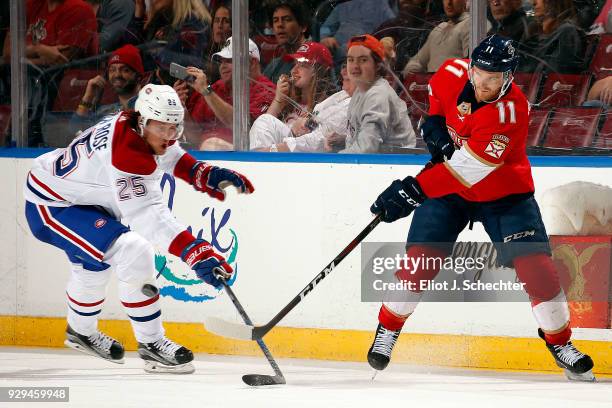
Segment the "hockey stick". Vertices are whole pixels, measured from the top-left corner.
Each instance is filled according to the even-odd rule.
[[[242,377],[243,382],[250,386],[275,385],[287,383],[280,369],[263,340],[261,339],[257,339],[257,343],[276,374],[274,376],[259,374],[247,374]],[[223,277],[217,276],[222,283],[226,292],[239,313],[246,324],[252,326],[252,322],[236,296]]]
[[[381,215],[379,214],[326,266],[321,272],[317,274],[313,280],[296,296],[269,322],[262,326],[255,326],[251,323],[245,321],[247,326],[212,317],[205,318],[205,325],[208,331],[224,336],[229,337],[246,340],[259,340],[264,336],[311,292],[342,260],[358,246],[361,241],[381,222]]]

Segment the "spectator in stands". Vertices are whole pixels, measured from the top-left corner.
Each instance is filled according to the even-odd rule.
[[[401,81],[397,78],[392,67],[395,67],[397,58],[396,47],[395,43],[392,37],[385,37],[379,40],[384,50],[384,62],[386,67],[389,67],[384,76],[384,77],[388,82],[391,87],[397,92],[401,85]]]
[[[466,11],[466,0],[444,0],[444,10],[447,17],[448,21],[441,23],[430,32],[425,43],[415,56],[411,58],[404,68],[403,73],[405,75],[415,72],[434,72],[446,59],[453,58],[467,58],[469,50],[470,20],[469,14]]]
[[[529,36],[519,47],[522,55],[518,70],[525,72],[543,71],[561,73],[578,73],[582,71],[585,65],[584,57],[585,51],[585,43],[584,32],[575,23],[576,16],[572,0],[532,0],[534,9],[535,21],[529,28]]]
[[[391,9],[388,1],[356,0],[340,3],[336,5],[321,27],[320,32],[321,43],[330,49],[334,57],[334,61],[339,67],[346,58],[346,46],[350,38],[361,33],[371,33],[380,25],[384,22],[395,17],[395,15]]]
[[[231,149],[233,120],[232,93],[232,44],[231,36],[222,50],[213,56],[220,59],[220,79],[211,85],[205,73],[196,67],[188,67],[187,72],[195,78],[194,82],[177,81],[174,86],[191,119],[199,125],[198,136],[195,141],[198,147],[202,147],[203,142],[219,144]],[[259,49],[253,41],[249,39],[250,70],[249,74],[250,80],[249,94],[250,114],[251,120],[255,120],[268,109],[274,98],[274,84],[261,73]],[[189,92],[189,88],[193,89],[196,92]]]
[[[396,65],[391,67],[396,71],[401,71],[411,57],[415,55],[425,42],[429,33],[431,28],[426,18],[427,0],[398,0],[399,12],[397,17],[386,21],[379,26],[374,32],[374,36],[380,39],[387,37],[392,37],[396,45],[396,50],[397,56]]]
[[[134,0],[86,0],[91,4],[97,19],[100,52],[104,53],[112,51],[123,45],[122,39],[125,28],[131,21],[135,9]]]
[[[203,67],[203,56],[209,41],[211,17],[201,0],[155,0],[151,2],[151,6],[147,13],[145,0],[135,0],[135,11],[134,16],[127,30],[125,39],[130,43],[135,44],[147,43],[155,40],[166,41],[167,45],[160,48],[151,50],[143,55],[145,71],[155,70],[155,77],[152,82],[164,84],[173,84],[174,80],[169,74],[169,66],[171,62],[186,66]],[[145,22],[145,14],[148,14]]]
[[[510,38],[516,42],[522,42],[527,36],[529,21],[525,12],[522,6],[522,0],[488,0],[489,12],[489,20],[492,26],[487,35],[498,34]]]
[[[128,44],[114,51],[108,62],[106,77],[99,75],[89,80],[83,97],[70,121],[70,131],[72,135],[80,130],[84,130],[94,125],[104,116],[114,114],[122,110],[133,110],[135,101],[141,86],[144,70],[140,52],[135,46]],[[107,81],[109,82],[117,96],[118,101],[112,104],[97,106],[103,94]]]
[[[326,99],[335,89],[332,78],[333,63],[331,54],[327,48],[320,43],[312,42],[306,42],[293,54],[288,54],[284,56],[285,61],[293,61],[294,65],[290,72],[291,76],[282,75],[277,82],[275,97],[266,114],[254,122],[250,134],[250,149],[256,149],[270,145],[279,141],[274,130],[282,124],[291,127],[296,120],[310,116],[316,104]]]
[[[587,101],[582,105],[587,106],[601,106],[607,109],[612,105],[612,75],[610,75],[596,81],[591,88],[587,96]]]
[[[378,153],[382,148],[397,147],[414,147],[416,143],[416,137],[408,116],[406,105],[399,97],[384,78],[387,68],[384,63],[384,50],[381,42],[369,34],[351,38],[348,45],[347,66],[348,75],[357,88],[351,99],[348,110],[348,134],[344,147],[339,153]],[[329,137],[326,141],[326,149],[333,150],[337,149],[337,141]]]
[[[294,63],[283,59],[284,55],[295,53],[299,47],[303,44],[306,38],[308,30],[308,15],[303,3],[301,0],[277,0],[272,2],[270,7],[269,22],[273,29],[278,46],[275,56],[265,69],[264,74],[273,82],[277,82],[281,75],[288,75]]]
[[[33,147],[45,144],[42,132],[43,120],[45,112],[50,109],[57,94],[63,71],[61,69],[49,70],[50,67],[65,64],[71,61],[94,55],[98,52],[97,22],[91,5],[82,0],[28,0],[26,7],[26,23],[27,27],[26,42],[26,56],[31,64],[38,68],[28,68],[28,145]],[[5,40],[4,49],[4,58],[7,62],[10,57],[10,33]]]
[[[347,118],[348,108],[355,86],[348,76],[346,66],[341,69],[342,83],[342,89],[321,102],[315,105],[312,114],[299,117],[290,126],[270,115],[263,115],[256,123],[251,130],[250,137],[253,146],[257,146],[254,150],[288,152],[325,152],[325,137],[334,135],[344,140],[347,134]]]
[[[231,0],[224,1],[218,1],[212,14],[212,31],[211,40],[208,47],[208,50],[205,55],[208,59],[204,70],[210,82],[213,83],[220,79],[219,72],[219,66],[213,55],[222,50],[228,38],[231,37],[232,32],[231,21]]]

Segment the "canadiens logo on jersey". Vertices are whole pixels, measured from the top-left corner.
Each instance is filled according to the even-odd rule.
[[[47,31],[45,27],[46,21],[45,19],[39,19],[38,21],[30,26],[27,32],[31,35],[33,44],[38,44],[47,37]]]
[[[98,229],[103,227],[107,222],[105,219],[101,218],[95,221],[95,227],[98,228]]]
[[[499,160],[503,154],[509,143],[509,138],[503,135],[494,134],[491,140],[485,150],[485,153]]]

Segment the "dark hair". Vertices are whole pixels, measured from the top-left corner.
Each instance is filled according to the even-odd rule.
[[[212,53],[220,51],[223,47],[223,43],[219,45],[215,44],[213,40],[212,26],[214,22],[214,19],[219,9],[224,8],[228,10],[230,14],[230,26],[232,23],[231,17],[232,13],[232,9],[231,0],[224,0],[217,3],[211,14],[210,35],[210,50],[209,54],[212,55]]]
[[[576,11],[574,5],[573,0],[545,0],[545,12],[547,17],[554,17],[560,22],[567,20],[574,20],[576,17]]]
[[[369,50],[375,64],[376,68],[376,74],[377,78],[384,77],[387,75],[389,68],[387,63],[380,58],[380,56],[371,50]]]
[[[271,0],[268,6],[268,21],[271,26],[273,25],[273,15],[276,10],[280,8],[285,8],[289,9],[301,27],[306,28],[305,37],[309,37],[309,26],[310,20],[308,11],[304,4],[302,0]]]

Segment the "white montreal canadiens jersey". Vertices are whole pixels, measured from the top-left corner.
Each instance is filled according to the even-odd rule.
[[[106,118],[77,136],[68,147],[52,151],[37,158],[28,176],[24,191],[25,199],[31,203],[52,206],[90,205],[102,207],[118,220],[161,248],[166,249],[175,237],[186,228],[175,220],[163,198],[160,183],[164,173],[172,174],[176,164],[186,152],[175,142],[162,157],[152,154],[144,140],[129,126],[128,114],[120,113]]]

